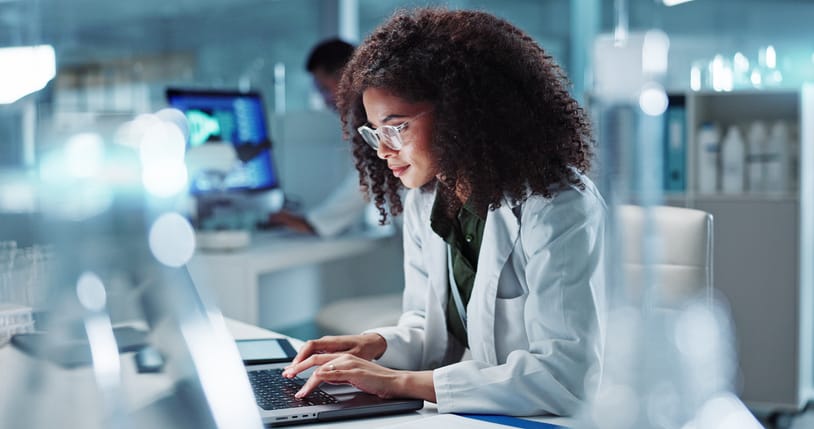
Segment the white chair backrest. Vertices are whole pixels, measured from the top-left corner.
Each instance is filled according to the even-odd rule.
[[[631,205],[622,205],[617,208],[616,217],[623,249],[622,262],[625,281],[635,295],[641,293],[644,281],[646,263],[652,267],[653,281],[659,288],[660,303],[668,305],[680,303],[686,299],[704,293],[711,298],[712,288],[712,271],[713,231],[712,216],[706,212],[693,209],[664,206],[653,206],[648,208]]]

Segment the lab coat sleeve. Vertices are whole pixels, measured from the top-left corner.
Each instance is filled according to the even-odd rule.
[[[380,328],[369,330],[383,336],[387,343],[386,352],[376,361],[381,365],[395,369],[414,370],[427,369],[431,365],[440,363],[439,356],[426,348],[426,321],[427,301],[432,293],[428,279],[428,273],[424,262],[422,249],[424,242],[421,210],[427,196],[420,194],[421,190],[412,190],[407,193],[405,204],[403,236],[405,284],[402,307],[403,311],[397,326]]]
[[[529,345],[527,349],[515,350],[508,355],[505,363],[493,366],[483,362],[467,361],[436,369],[433,373],[439,412],[493,413],[515,415],[538,415],[543,414],[574,415],[595,386],[596,378],[588,375],[601,371],[602,348],[603,342],[599,334],[602,306],[603,286],[601,265],[604,228],[604,204],[598,194],[583,195],[578,190],[560,193],[549,204],[539,200],[529,201],[523,210],[521,229],[522,250],[526,259],[525,273],[528,290],[523,309],[522,317]]]
[[[359,185],[358,173],[354,170],[345,176],[337,188],[320,204],[306,214],[305,218],[320,237],[332,237],[346,230],[362,219],[368,204],[365,200]]]

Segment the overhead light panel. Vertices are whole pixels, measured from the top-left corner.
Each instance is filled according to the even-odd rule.
[[[40,45],[36,46],[24,46],[0,48],[0,104],[10,104],[27,95],[44,88],[50,80],[54,78],[56,71],[55,51],[51,45]]]
[[[674,6],[692,1],[693,0],[662,0],[663,4],[668,7]]]

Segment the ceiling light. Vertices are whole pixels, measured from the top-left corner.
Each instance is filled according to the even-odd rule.
[[[0,104],[10,104],[27,95],[44,88],[55,75],[56,71],[55,51],[51,45],[40,45],[38,46],[24,46],[0,48]]]
[[[668,7],[674,6],[692,1],[693,0],[662,0],[663,4]]]

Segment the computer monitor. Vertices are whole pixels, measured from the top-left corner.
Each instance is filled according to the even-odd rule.
[[[232,144],[241,162],[225,175],[218,189],[214,189],[211,181],[191,179],[190,194],[199,195],[215,191],[265,191],[279,187],[278,176],[274,166],[270,140],[263,101],[260,93],[223,90],[210,90],[167,88],[166,95],[169,105],[185,113],[190,126],[189,148],[215,141],[228,142]]]

